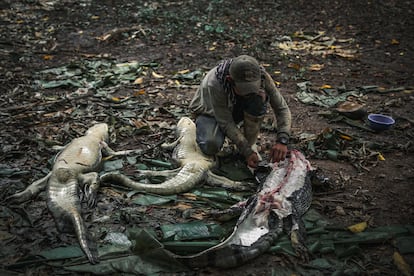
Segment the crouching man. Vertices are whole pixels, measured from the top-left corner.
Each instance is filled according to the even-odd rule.
[[[232,59],[225,60],[209,71],[200,84],[195,95],[190,104],[190,108],[196,117],[196,136],[197,142],[203,152],[207,155],[215,155],[221,150],[225,137],[229,138],[237,147],[240,152],[245,158],[247,165],[252,168],[256,168],[261,158],[255,148],[261,125],[269,103],[277,119],[277,130],[275,142],[271,149],[270,156],[271,162],[278,162],[285,159],[287,152],[287,145],[289,141],[291,126],[291,115],[289,107],[279,91],[276,87],[272,78],[258,62],[255,58],[247,55],[242,55]],[[236,126],[243,121],[243,131]]]

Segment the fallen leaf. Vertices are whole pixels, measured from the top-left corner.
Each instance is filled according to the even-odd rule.
[[[346,214],[345,209],[344,211],[343,207],[339,206],[336,206],[336,212],[338,215],[345,216]]]
[[[325,84],[321,86],[320,89],[331,89],[332,87],[332,86]]]
[[[205,213],[201,211],[200,213],[195,213],[191,214],[191,216],[190,217],[201,221],[205,219],[206,214]]]
[[[392,45],[399,45],[399,41],[396,39],[392,39],[391,42]]]
[[[160,79],[158,78],[163,78],[165,77],[161,75],[156,73],[157,72],[152,72],[152,77]]]
[[[179,203],[172,207],[171,208],[177,209],[182,211],[185,210],[193,208],[193,206],[189,204],[181,202],[179,202]]]
[[[144,89],[140,89],[142,90],[135,91],[133,95],[135,96],[144,95],[146,93]]]
[[[149,125],[141,120],[135,119],[131,119],[132,124],[138,129],[140,129],[144,127],[146,127]]]
[[[183,69],[185,70],[178,71],[177,74],[185,74],[190,72],[190,70],[188,69]]]
[[[348,229],[349,230],[354,233],[359,233],[363,231],[368,227],[367,222],[363,221],[365,222],[363,222],[349,226]]]
[[[183,196],[187,199],[192,200],[196,200],[197,198],[197,196],[195,194],[191,193],[184,193]]]
[[[410,276],[411,274],[411,270],[410,266],[406,263],[404,259],[398,252],[394,252],[393,257],[394,263],[400,271],[403,274],[401,275]]]
[[[352,137],[344,134],[340,134],[340,138],[341,138],[348,141],[352,141]]]
[[[140,77],[134,80],[136,81],[132,82],[135,84],[142,84],[144,80],[143,77]]]
[[[299,64],[295,63],[291,63],[287,65],[289,66],[287,67],[292,68],[299,71],[301,67]]]
[[[313,64],[311,65],[307,68],[311,71],[319,71],[323,69],[324,68],[324,64]]]

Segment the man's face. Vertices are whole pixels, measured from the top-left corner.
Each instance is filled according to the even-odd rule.
[[[244,94],[243,91],[240,90],[237,86],[233,79],[232,79],[230,75],[229,74],[227,78],[233,85],[233,86],[235,94],[236,94],[243,97],[248,96]]]
[[[235,94],[240,95],[238,96],[243,96],[243,97],[247,95],[243,95],[242,90],[241,92],[235,84],[234,89]]]

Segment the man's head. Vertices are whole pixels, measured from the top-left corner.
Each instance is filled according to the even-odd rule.
[[[244,96],[245,95],[258,92],[260,88],[261,82],[261,71],[260,66],[256,59],[250,56],[246,55],[242,55],[233,59],[229,69],[230,76],[234,83],[236,88],[237,94]]]

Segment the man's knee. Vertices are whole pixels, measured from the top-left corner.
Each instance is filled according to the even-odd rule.
[[[212,156],[216,154],[220,151],[222,144],[223,143],[217,143],[217,141],[215,140],[203,140],[205,141],[198,142],[198,144],[200,148],[203,153],[209,156]]]
[[[220,129],[216,121],[213,117],[201,115],[196,119],[196,139],[199,146],[202,152],[207,155],[214,155],[219,152],[224,142],[224,135]]]

